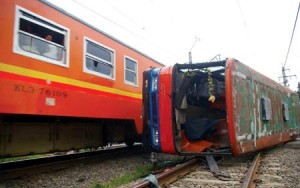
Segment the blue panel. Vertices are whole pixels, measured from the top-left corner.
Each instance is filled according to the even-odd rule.
[[[158,98],[159,78],[159,76],[160,68],[156,68],[151,70],[149,81],[150,81],[149,86],[149,111],[150,127],[149,125],[150,131],[150,137],[152,148],[159,151],[161,150],[160,139],[160,132],[159,127],[160,129],[159,120],[159,112],[158,105],[159,107]]]

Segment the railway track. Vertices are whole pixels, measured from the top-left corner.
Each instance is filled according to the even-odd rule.
[[[220,172],[222,172],[229,175],[229,177],[217,175],[211,172],[209,167],[203,158],[195,158],[182,164],[180,164],[159,174],[147,181],[139,181],[129,186],[131,187],[140,188],[149,187],[150,184],[153,184],[153,178],[162,187],[170,187],[174,188],[185,187],[233,187],[233,188],[237,187],[250,188],[259,187],[263,188],[272,187],[291,187],[287,180],[293,178],[291,175],[286,174],[283,168],[285,162],[285,158],[281,158],[280,147],[275,147],[277,148],[270,149],[251,155],[243,156],[236,158],[233,157],[222,159],[217,162]]]
[[[246,176],[246,174],[250,166],[253,159],[253,155],[249,156],[234,158],[228,158],[218,161],[218,165],[220,172],[227,175],[217,175],[210,172],[210,168],[206,165],[199,165],[199,167],[190,173],[183,177],[177,178],[179,179],[166,186],[171,187],[206,187],[210,186],[223,187],[241,187],[242,184]]]
[[[249,185],[249,187],[274,187],[278,188],[282,187],[289,187],[286,183],[286,179],[285,181],[286,176],[283,172],[282,167],[282,163],[285,161],[282,161],[276,152],[276,150],[268,150],[270,151],[265,151],[261,153],[260,158],[257,159],[257,161],[256,170],[254,171],[252,180]]]
[[[167,170],[160,174],[156,175],[157,180],[159,185],[163,187],[206,187],[213,186],[220,187],[241,187],[242,183],[247,171],[251,165],[252,160],[254,156],[245,156],[247,157],[231,158],[222,159],[218,161],[218,166],[220,171],[223,176],[216,177],[216,174],[211,173],[210,169],[206,163],[205,159],[201,158],[195,158],[191,160]],[[138,182],[131,186],[137,188],[142,188],[149,187],[151,181],[146,181],[142,182]],[[226,176],[229,175],[230,177]]]
[[[28,174],[35,174],[52,170],[56,170],[65,169],[69,167],[73,166],[79,163],[90,163],[99,161],[111,158],[111,157],[133,151],[142,149],[141,145],[134,145],[133,147],[129,148],[124,145],[120,145],[116,146],[112,146],[105,149],[94,151],[81,153],[67,154],[42,158],[26,160],[17,161],[4,163],[0,163],[0,181],[19,177]]]

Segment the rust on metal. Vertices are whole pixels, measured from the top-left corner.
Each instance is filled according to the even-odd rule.
[[[299,97],[294,92],[252,69],[236,60],[235,59],[232,68],[232,98],[233,114],[234,114],[233,121],[234,132],[236,140],[236,151],[240,154],[256,151],[269,146],[275,145],[281,142],[289,141],[293,135],[299,134],[299,117],[296,116],[299,114]]]
[[[253,187],[253,180],[255,179],[255,175],[257,170],[260,163],[260,159],[261,155],[259,152],[255,157],[247,173],[243,183],[241,187],[244,188],[248,188]]]

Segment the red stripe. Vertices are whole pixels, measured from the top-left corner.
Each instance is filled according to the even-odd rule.
[[[237,156],[240,154],[238,150],[238,146],[237,144],[235,132],[234,121],[233,114],[234,116],[233,107],[233,100],[232,88],[233,90],[232,81],[232,75],[233,63],[233,59],[229,59],[228,61],[227,59],[226,67],[228,67],[226,70],[226,79],[225,77],[226,85],[226,98],[227,112],[228,128],[230,140],[231,145],[232,149],[234,155]]]

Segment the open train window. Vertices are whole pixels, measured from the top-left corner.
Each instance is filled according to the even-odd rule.
[[[16,9],[15,32],[14,39],[14,52],[20,54],[41,60],[47,62],[67,67],[68,66],[67,55],[68,33],[68,29],[67,29],[45,18],[38,15],[27,10],[17,6]]]
[[[284,121],[288,121],[289,119],[289,111],[288,104],[283,102],[282,103],[282,109],[283,119]]]
[[[115,53],[113,50],[108,48],[103,45],[91,40],[86,38],[85,40],[84,55],[85,56],[84,71],[88,73],[103,77],[114,79],[115,63]]]
[[[138,85],[137,80],[137,62],[134,60],[128,57],[125,57],[125,83],[136,86]]]
[[[262,120],[268,121],[271,120],[272,116],[271,104],[271,100],[270,99],[266,97],[262,97],[261,100],[261,106],[262,116]]]

